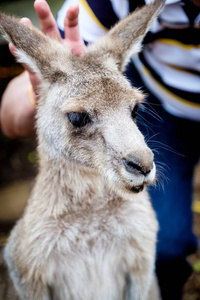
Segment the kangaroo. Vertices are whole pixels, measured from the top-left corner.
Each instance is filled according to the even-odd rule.
[[[89,46],[86,54],[76,57],[62,45],[46,36],[38,29],[21,24],[17,18],[0,13],[0,27],[7,39],[14,44],[19,62],[25,63],[32,71],[36,72],[41,82],[39,101],[37,108],[36,123],[38,142],[38,175],[23,215],[12,231],[4,251],[4,258],[19,299],[24,300],[131,300],[147,300],[153,278],[154,268],[156,239],[158,224],[150,202],[146,186],[154,181],[156,173],[153,153],[148,147],[136,124],[136,117],[139,104],[145,99],[141,91],[133,87],[122,74],[132,54],[139,51],[142,41],[152,22],[164,6],[164,0],[157,0],[152,4],[143,6],[113,27],[108,34]]]

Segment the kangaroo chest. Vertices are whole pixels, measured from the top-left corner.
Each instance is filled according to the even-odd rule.
[[[100,211],[97,213],[85,215],[76,220],[67,221],[67,217],[55,235],[57,239],[49,257],[46,272],[47,280],[50,284],[60,285],[55,283],[56,277],[59,284],[63,280],[63,290],[65,294],[69,295],[70,299],[125,299],[124,292],[127,288],[130,273],[136,265],[138,269],[138,273],[145,268],[149,269],[149,264],[148,257],[150,252],[154,255],[155,239],[157,228],[156,220],[151,220],[149,213],[134,212],[127,211],[121,211],[120,214],[111,214],[107,211]],[[94,295],[98,289],[98,295]]]
[[[28,277],[35,277],[42,278],[46,286],[51,286],[55,299],[88,300],[98,299],[111,300],[125,299],[124,292],[129,281],[129,276],[136,265],[138,275],[142,269],[153,269],[153,260],[150,261],[148,257],[154,257],[157,228],[157,223],[150,204],[147,200],[146,204],[140,203],[117,208],[111,211],[107,208],[88,212],[72,214],[65,214],[57,218],[53,217],[35,216],[31,222],[28,211],[23,219],[19,222],[11,236],[8,247],[12,250],[22,252],[16,265],[20,266],[19,272],[26,270]],[[16,245],[12,248],[12,239],[19,231],[20,233],[16,250]],[[95,296],[96,291],[99,291],[97,296]],[[31,260],[31,268],[27,267],[30,265]]]

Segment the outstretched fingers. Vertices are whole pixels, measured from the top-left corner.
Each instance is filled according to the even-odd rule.
[[[86,52],[86,47],[83,41],[80,36],[78,20],[79,11],[79,7],[76,3],[70,7],[66,15],[64,22],[64,26],[65,40],[62,39],[54,17],[48,4],[45,0],[35,0],[34,4],[34,8],[37,14],[40,24],[41,29],[44,33],[52,38],[56,39],[65,45],[65,46],[70,48],[73,54],[79,56]]]
[[[34,8],[37,14],[40,24],[40,26],[43,32],[47,35],[54,39],[56,39],[60,41],[62,40],[60,34],[54,17],[48,4],[45,0],[35,0],[34,4]]]
[[[64,22],[64,24],[65,38],[66,38],[73,41],[73,40],[77,40],[76,41],[80,39],[79,24],[78,24],[79,6],[76,4],[73,5],[72,4],[67,12]]]
[[[78,4],[72,4],[67,12],[64,22],[64,29],[65,37],[64,44],[70,48],[73,53],[74,54],[78,56],[79,56],[85,53],[87,48],[86,47],[80,35],[78,19],[79,12],[79,8]]]

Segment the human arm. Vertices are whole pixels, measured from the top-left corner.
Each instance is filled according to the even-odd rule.
[[[1,112],[0,110],[1,116],[1,128],[5,135],[11,138],[26,137],[34,134],[34,121],[36,108],[30,100],[29,95],[30,80],[28,72],[26,71],[20,75],[11,80],[6,89],[2,97]]]
[[[24,66],[26,71],[25,71],[20,75],[12,80],[8,85],[2,97],[2,100],[0,114],[1,126],[2,130],[7,136],[11,138],[26,137],[31,135],[35,132],[34,127],[36,108],[31,102],[29,95],[31,83],[33,87],[33,96],[37,103],[38,80],[35,74],[31,72]],[[73,5],[68,11],[65,18],[64,24],[65,36],[64,41],[61,37],[54,18],[48,5],[45,0],[35,0],[34,7],[39,19],[41,28],[44,33],[52,38],[56,39],[65,45],[65,46],[70,48],[75,55],[80,55],[86,52],[86,48],[83,41],[80,37],[78,23],[78,17],[79,9],[77,5]],[[25,18],[21,21],[31,26],[31,21]],[[11,45],[9,45],[10,51],[14,54],[16,49]]]

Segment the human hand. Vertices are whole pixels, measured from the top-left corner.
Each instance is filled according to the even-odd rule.
[[[54,39],[56,39],[71,50],[74,55],[79,56],[86,52],[86,47],[83,41],[80,36],[78,20],[79,8],[78,4],[73,4],[69,9],[64,20],[64,27],[65,39],[62,39],[55,20],[50,9],[50,8],[45,0],[35,0],[34,7],[38,17],[40,24],[41,30],[42,28],[43,33],[49,36]]]
[[[37,14],[40,24],[40,26],[44,34],[52,38],[57,40],[65,46],[71,50],[74,55],[79,56],[86,52],[86,47],[83,41],[80,36],[79,29],[78,21],[79,7],[77,4],[72,5],[67,12],[64,22],[64,27],[65,39],[62,39],[54,17],[48,4],[45,0],[35,0],[34,4],[34,8]],[[30,81],[33,87],[34,97],[37,100],[39,81],[36,75],[25,65],[24,66],[25,70],[27,70],[29,74]],[[31,22],[28,18],[21,18],[21,22],[29,26],[33,26]],[[14,46],[10,43],[9,48],[12,54],[15,56],[15,50]]]

